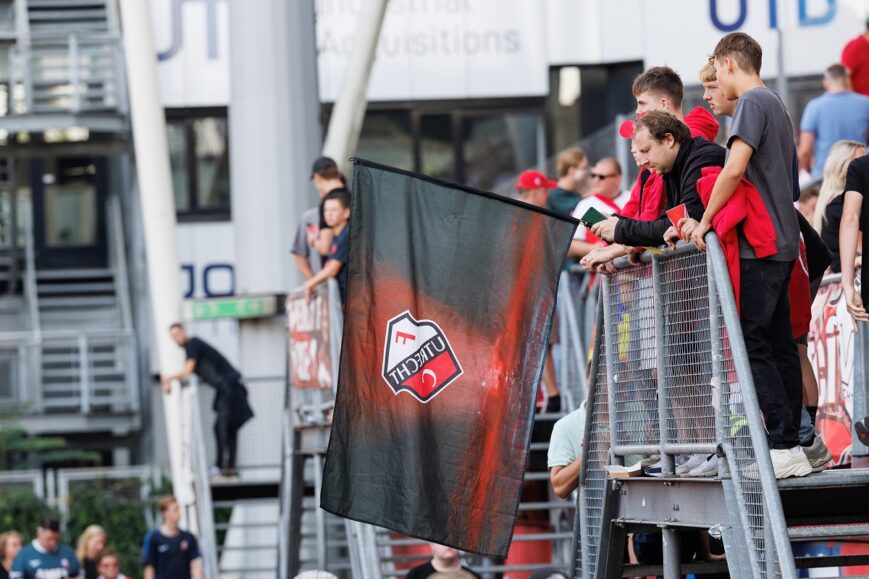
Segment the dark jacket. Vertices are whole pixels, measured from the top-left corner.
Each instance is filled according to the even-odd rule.
[[[681,146],[672,170],[663,176],[666,198],[666,210],[684,203],[688,217],[701,220],[704,210],[704,206],[697,192],[696,184],[701,175],[702,168],[712,166],[723,167],[725,159],[725,148],[698,137]],[[653,221],[642,221],[620,218],[616,225],[614,237],[616,243],[634,246],[656,246],[662,244],[664,234],[671,224],[668,217],[664,215]]]

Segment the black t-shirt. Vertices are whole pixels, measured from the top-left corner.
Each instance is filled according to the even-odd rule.
[[[869,232],[869,156],[865,155],[852,161],[848,168],[844,191],[846,195],[852,191],[862,194],[862,203],[860,225],[862,231]],[[869,272],[869,266],[863,266],[861,274],[861,295],[864,304],[869,303]],[[869,235],[863,235],[863,256],[869,255]]]
[[[195,372],[200,379],[218,389],[233,384],[241,379],[240,373],[214,348],[206,342],[196,337],[191,337],[184,346],[187,360],[192,359],[196,361]]]
[[[0,579],[9,579],[9,571],[4,567],[2,563],[0,563]]]
[[[434,568],[431,562],[421,565],[410,570],[404,579],[425,579],[438,572]],[[475,577],[480,578],[480,575],[479,575],[467,567],[462,566],[462,570],[471,574]]]
[[[81,562],[82,575],[82,579],[97,579],[100,574],[97,569],[97,563],[95,560],[85,557]]]
[[[347,263],[349,255],[349,222],[341,232],[334,239],[327,259],[339,261],[343,264],[336,277],[343,303],[346,293],[347,269]]]
[[[154,567],[156,579],[187,579],[191,578],[190,565],[192,561],[201,557],[197,539],[189,532],[181,530],[173,537],[167,536],[157,529],[150,532],[146,538],[144,565]]]
[[[821,235],[822,239],[833,255],[831,267],[833,273],[841,273],[839,239],[840,225],[842,217],[844,205],[844,195],[838,195],[825,207],[825,219],[822,226]]]

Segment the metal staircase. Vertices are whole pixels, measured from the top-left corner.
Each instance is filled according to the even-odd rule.
[[[869,511],[865,498],[869,489],[869,470],[856,469],[833,471],[782,481],[775,480],[723,253],[714,235],[708,235],[708,254],[699,254],[686,246],[633,267],[627,265],[604,282],[590,389],[584,460],[581,472],[575,575],[582,578],[662,575],[666,578],[695,574],[729,572],[731,577],[795,577],[798,568],[855,566],[869,563],[869,555],[794,558],[791,542],[869,537]],[[663,533],[663,565],[630,566],[623,561],[628,533],[651,530]],[[699,532],[722,538],[727,563],[699,560],[683,564],[678,533]],[[678,478],[673,473],[675,455],[713,452],[722,455],[718,477],[702,479]],[[661,455],[664,477],[608,479],[605,469],[608,464],[631,464],[648,455]],[[853,391],[866,392],[859,371]]]
[[[8,81],[9,105],[5,115],[0,116],[0,127],[15,131],[22,130],[68,129],[74,127],[84,127],[90,131],[115,133],[126,129],[127,98],[125,76],[117,8],[114,0],[14,0],[14,43],[9,51],[10,73]]]

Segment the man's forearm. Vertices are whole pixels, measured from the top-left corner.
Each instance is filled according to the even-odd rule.
[[[144,568],[144,573],[143,575],[144,579],[155,579],[155,572],[154,567],[153,567],[149,565]]]
[[[579,457],[570,464],[556,471],[553,470],[550,477],[553,488],[556,494],[561,498],[567,498],[574,489],[578,488],[578,479],[580,471],[581,459]]]
[[[310,264],[307,258],[303,256],[297,254],[293,254],[294,256],[295,264],[305,280],[309,279],[313,276],[313,272],[310,266]]]
[[[711,225],[715,216],[723,208],[733,195],[743,175],[731,171],[725,166],[717,178],[705,210],[702,217],[701,222],[706,224]]]
[[[846,195],[839,235],[841,269],[843,286],[847,288],[854,288],[855,262],[857,251],[857,245],[862,199],[856,194]]]
[[[577,239],[571,241],[571,243],[567,253],[567,257],[572,258],[581,258],[597,247],[597,244],[593,244],[582,240],[575,240]]]

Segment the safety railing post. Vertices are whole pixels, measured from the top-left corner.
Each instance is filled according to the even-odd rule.
[[[614,393],[616,375],[615,368],[615,359],[616,345],[613,340],[612,330],[614,326],[612,318],[611,301],[611,279],[605,275],[602,280],[603,318],[598,322],[604,324],[604,335],[606,343],[605,358],[607,380],[609,428],[611,444],[614,446],[619,443],[617,436],[617,420]],[[617,455],[614,460],[619,464],[624,464],[624,458]]]
[[[853,424],[869,415],[869,373],[869,324],[855,322],[857,330],[855,336],[853,356],[853,400],[852,423],[852,440],[857,440],[857,435],[853,428]],[[869,457],[869,448],[861,444],[852,444],[852,457]]]
[[[660,257],[656,255],[652,257],[652,273],[653,277],[656,348],[657,359],[658,409],[659,436],[662,476],[672,476],[675,471],[674,457],[664,451],[670,440],[668,428],[669,420],[669,411],[666,393],[668,392],[667,383],[669,378],[665,363],[667,359],[666,352],[665,322],[664,315],[664,305],[661,298],[663,294],[663,275]]]
[[[723,341],[720,332],[720,321],[719,314],[720,306],[714,278],[713,269],[709,261],[709,257],[707,253],[707,281],[708,285],[711,356],[711,378],[710,382],[712,403],[714,410],[716,441],[720,442],[724,440],[725,430],[724,419],[721,402],[726,399],[722,390],[727,387],[722,371],[723,357]],[[727,474],[727,461],[719,461],[719,474],[723,475]]]

